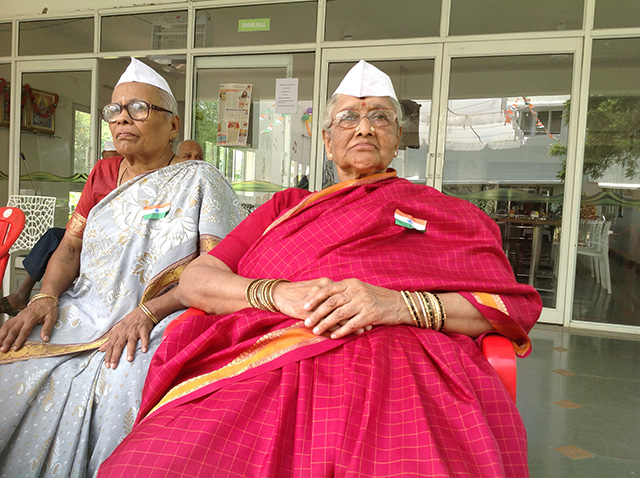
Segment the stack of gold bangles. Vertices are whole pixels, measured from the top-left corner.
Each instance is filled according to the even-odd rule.
[[[247,287],[245,291],[245,297],[250,307],[273,312],[279,312],[279,310],[275,304],[272,293],[275,285],[282,282],[291,282],[284,279],[255,279]]]
[[[441,299],[438,295],[429,292],[417,291],[412,293],[408,291],[401,291],[402,297],[407,307],[416,326],[420,328],[426,328],[438,331],[442,331],[445,325],[446,315]],[[418,306],[414,300],[412,294],[416,294]]]

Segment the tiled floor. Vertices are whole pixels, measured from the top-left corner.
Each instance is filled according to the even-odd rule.
[[[640,336],[607,335],[556,326],[538,324],[532,331],[533,352],[525,359],[518,360],[518,407],[528,431],[530,472],[532,478],[601,478],[640,477]]]

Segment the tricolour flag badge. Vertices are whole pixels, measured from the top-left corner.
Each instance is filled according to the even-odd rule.
[[[424,233],[426,229],[426,225],[427,221],[422,219],[416,218],[408,214],[396,209],[394,216],[395,220],[395,224],[410,229],[414,229],[420,232]]]
[[[171,203],[166,203],[159,205],[153,205],[147,206],[143,208],[143,220],[160,219],[164,217],[168,214],[171,207]]]

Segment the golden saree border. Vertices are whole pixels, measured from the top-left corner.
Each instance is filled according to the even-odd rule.
[[[66,226],[66,231],[75,236],[82,239],[84,230],[86,225],[86,218],[82,217],[78,212],[74,211],[71,217]]]
[[[44,358],[76,353],[94,349],[97,349],[108,340],[108,333],[95,341],[84,344],[54,344],[36,341],[27,341],[19,350],[11,350],[5,353],[0,353],[0,365],[8,363],[36,358]]]
[[[221,239],[213,235],[200,235],[199,248],[200,246],[200,254],[206,254],[213,250],[216,245],[220,243]]]
[[[397,172],[391,168],[389,168],[383,173],[379,173],[368,176],[364,178],[344,181],[338,183],[314,193],[306,197],[297,205],[287,211],[278,218],[264,230],[263,235],[282,222],[306,206],[315,202],[333,193],[349,187],[370,184],[392,178],[397,177]]]
[[[183,271],[190,262],[196,258],[197,254],[192,254],[168,267],[155,277],[150,280],[142,295],[141,303],[145,303],[164,292],[169,288],[177,284]],[[221,240],[217,237],[212,235],[200,236],[200,254],[207,253],[215,247]]]
[[[483,292],[471,292],[471,294],[479,304],[486,306],[497,311],[505,316],[510,318],[508,310],[500,295]],[[497,332],[502,332],[505,336],[512,335],[514,331],[511,322],[502,321],[498,322],[489,317],[486,317]],[[527,336],[527,339],[520,343],[511,339],[512,344],[517,355],[522,357],[527,355],[531,348],[531,343]]]
[[[141,302],[145,303],[157,296],[162,292],[167,290],[170,287],[178,283],[180,277],[183,271],[186,267],[196,256],[196,254],[190,254],[190,255],[176,262],[151,279],[142,294]]]
[[[314,334],[300,322],[291,326],[271,332],[263,336],[252,346],[226,365],[216,370],[187,380],[173,387],[149,412],[145,418],[151,415],[162,406],[218,381],[238,375],[248,370],[267,363],[285,354],[304,346],[317,343],[326,340],[331,340],[326,337]]]

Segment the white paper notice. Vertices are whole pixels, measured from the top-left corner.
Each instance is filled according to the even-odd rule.
[[[298,101],[298,78],[282,78],[280,79],[276,79],[276,96],[275,113],[287,113],[291,114],[296,113]]]

